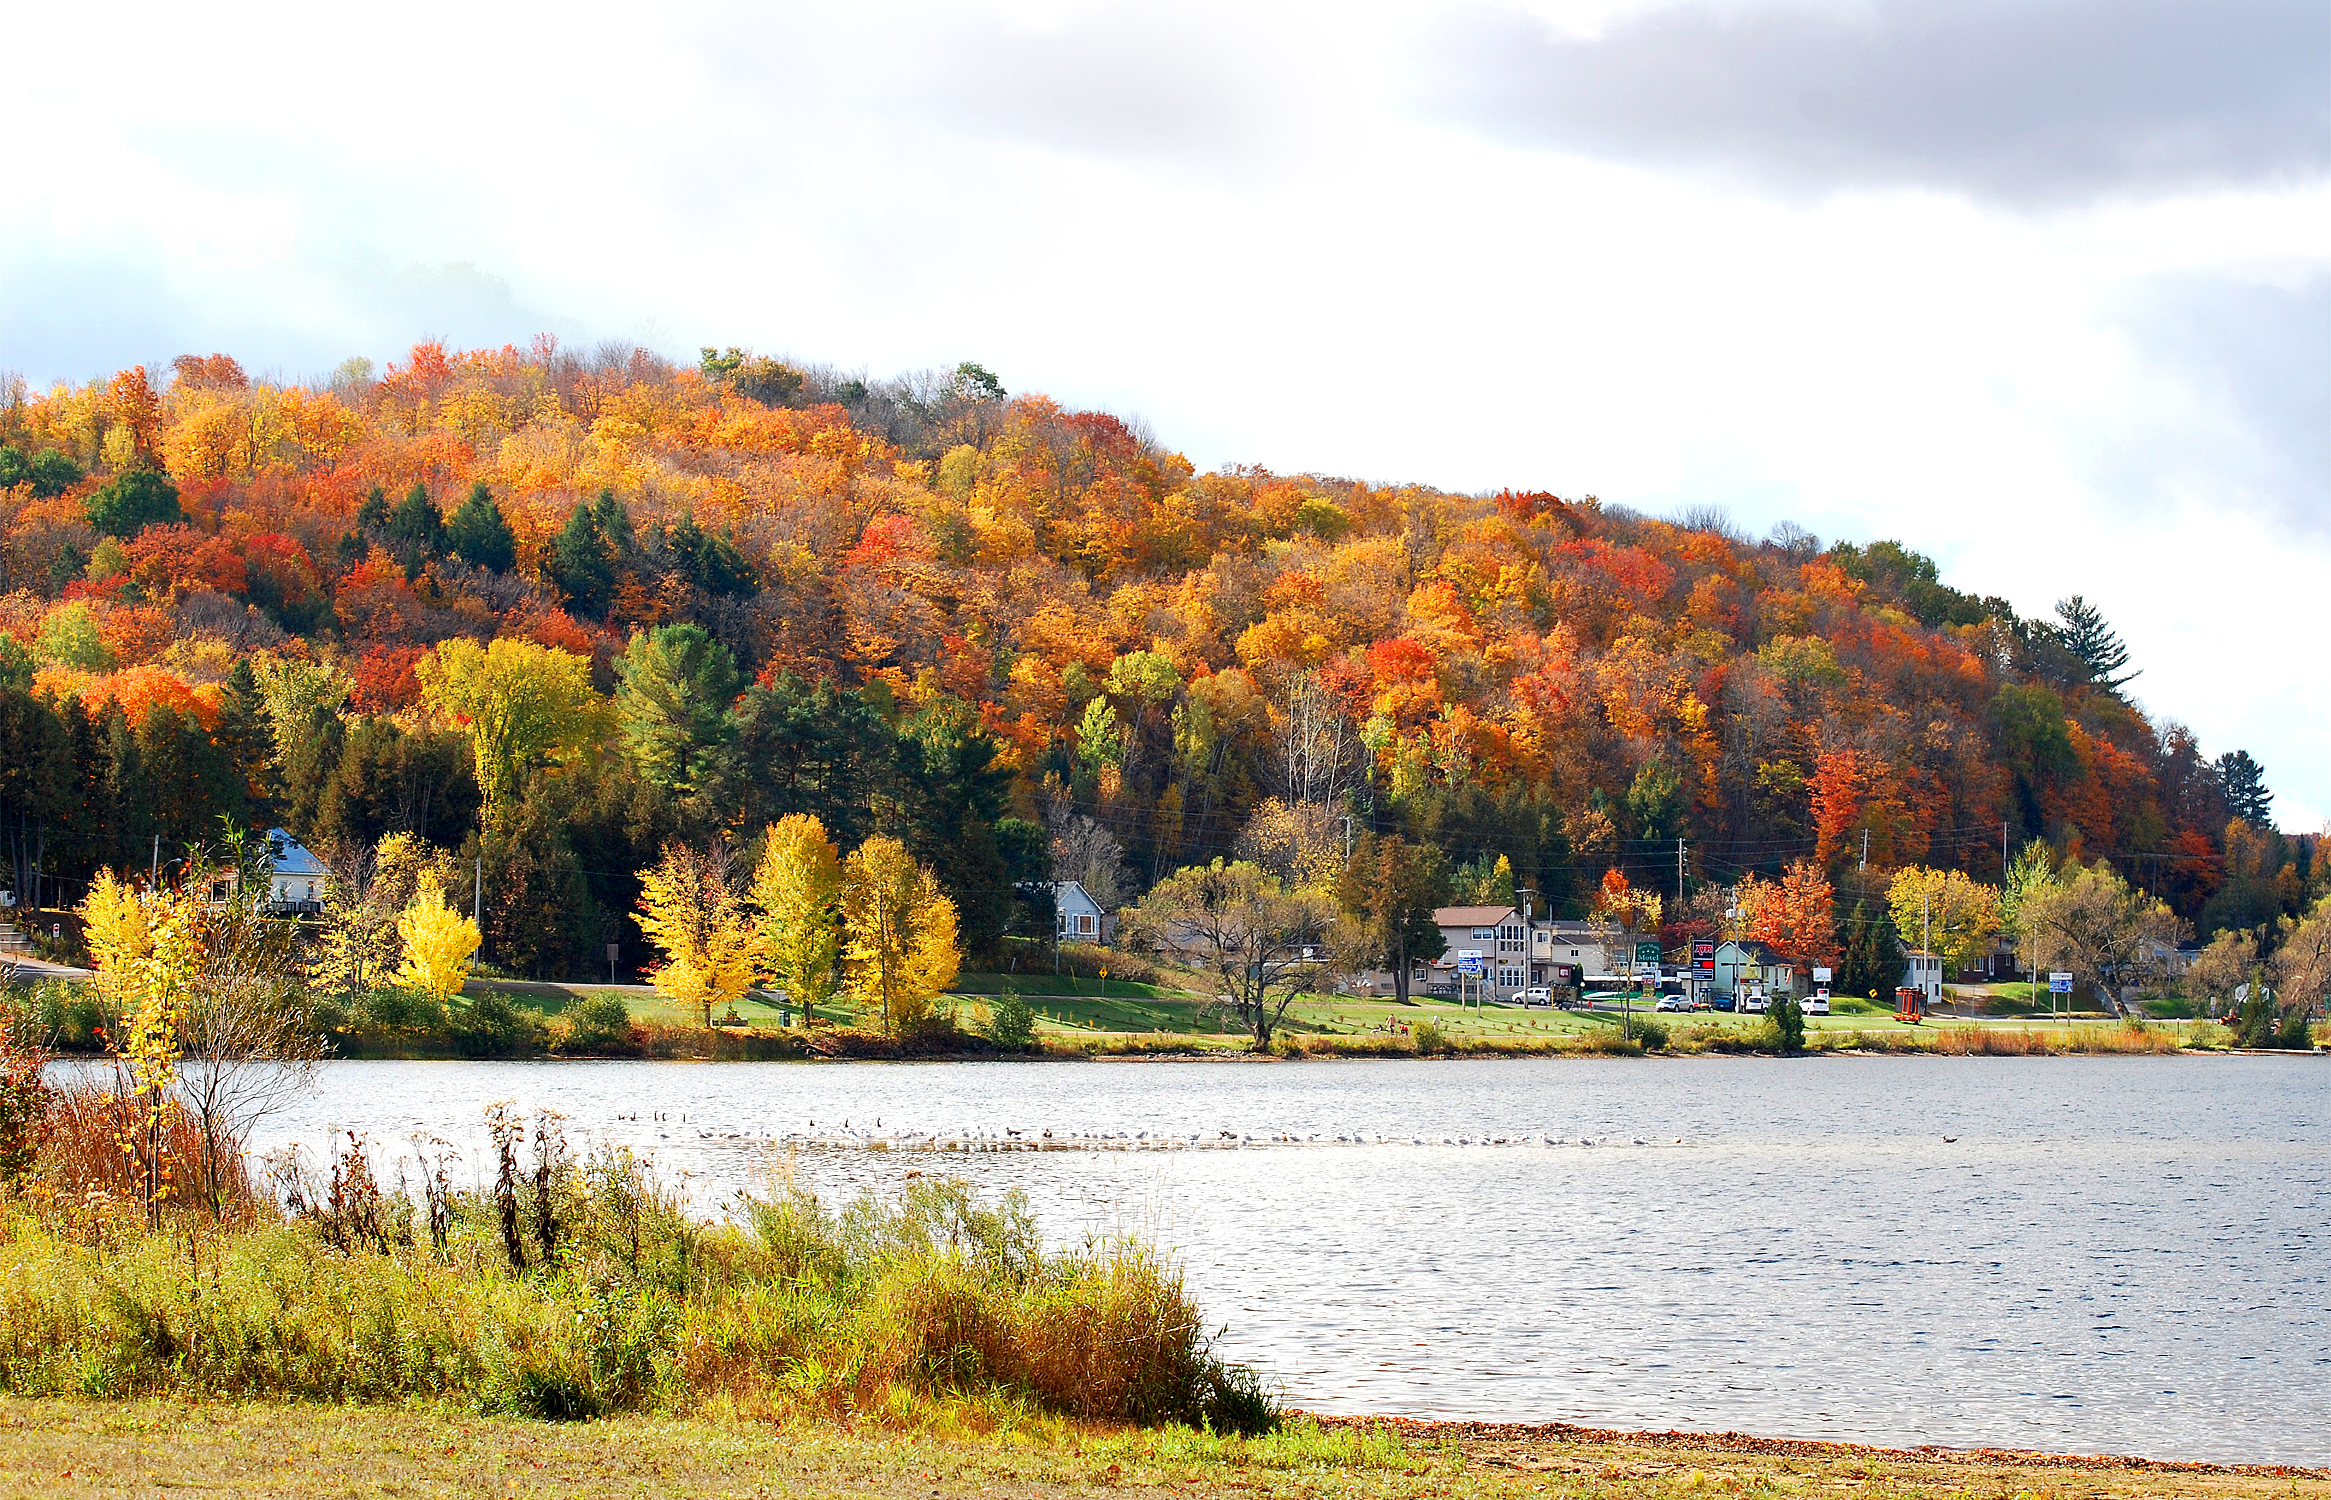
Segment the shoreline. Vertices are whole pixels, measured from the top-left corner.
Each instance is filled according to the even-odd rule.
[[[688,1416],[631,1415],[572,1422],[480,1414],[441,1404],[353,1406],[225,1400],[0,1396],[0,1497],[193,1491],[210,1495],[291,1500],[361,1494],[500,1495],[537,1500],[608,1500],[645,1493],[727,1497],[836,1493],[893,1500],[1145,1493],[1232,1500],[1668,1500],[1678,1494],[1866,1493],[1901,1500],[1962,1500],[1975,1495],[2053,1500],[2272,1500],[2331,1497],[2331,1469],[2312,1465],[2186,1461],[2004,1449],[1910,1448],[1722,1433],[1627,1431],[1560,1423],[1512,1424],[1290,1413],[1278,1433],[1244,1439],[1185,1429],[1088,1423],[995,1406],[928,1406],[870,1418],[846,1411],[803,1420],[732,1408]]]
[[[1389,1430],[1409,1440],[1427,1443],[1618,1444],[1636,1447],[1822,1459],[1851,1458],[1898,1463],[2181,1474],[2215,1474],[2331,1481],[2331,1463],[2316,1465],[2159,1459],[2135,1455],[2061,1453],[2038,1449],[1964,1448],[1941,1445],[1897,1447],[1843,1440],[1768,1437],[1739,1431],[1703,1432],[1674,1429],[1614,1429],[1563,1422],[1521,1423],[1324,1413],[1291,1407],[1287,1415],[1307,1419],[1329,1430]]]

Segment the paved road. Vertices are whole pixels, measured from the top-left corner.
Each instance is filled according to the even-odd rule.
[[[0,982],[33,984],[50,979],[85,979],[92,976],[92,970],[52,963],[22,954],[0,954]]]

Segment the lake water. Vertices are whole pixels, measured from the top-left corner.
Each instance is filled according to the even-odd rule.
[[[1722,1430],[1906,1444],[1989,1445],[2222,1460],[2331,1463],[2330,1063],[2316,1058],[2182,1057],[1237,1064],[1185,1062],[874,1065],[344,1062],[326,1067],[321,1093],[270,1123],[260,1147],[352,1127],[386,1143],[432,1130],[482,1164],[481,1107],[497,1098],[564,1111],[572,1138],[651,1147],[708,1213],[787,1150],[828,1202],[934,1167],[1028,1194],[1052,1237],[1137,1228],[1175,1247],[1227,1355],[1256,1363],[1300,1405],[1319,1410]]]

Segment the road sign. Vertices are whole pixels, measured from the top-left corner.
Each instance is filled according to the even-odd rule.
[[[1480,950],[1459,950],[1457,967],[1461,973],[1469,977],[1479,977],[1483,972],[1483,956]]]
[[[1712,972],[1715,966],[1715,944],[1713,938],[1696,938],[1692,940],[1691,951],[1693,966],[1698,970]]]
[[[1828,966],[1814,966],[1812,970],[1812,979],[1818,985],[1826,986],[1832,980],[1832,969]]]
[[[2061,972],[2052,972],[2048,975],[2050,992],[2054,994],[2072,994],[2074,977],[2071,973]]]

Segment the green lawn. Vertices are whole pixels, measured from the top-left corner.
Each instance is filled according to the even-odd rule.
[[[1039,1031],[1065,1036],[1177,1035],[1235,1045],[1240,1034],[1227,1017],[1209,1012],[1196,991],[1128,981],[1044,975],[964,974],[954,992],[964,1005],[980,1005],[1007,987],[1018,989],[1037,1011]],[[1567,1011],[1475,1004],[1419,995],[1406,1007],[1386,998],[1332,996],[1300,999],[1287,1013],[1285,1029],[1300,1035],[1384,1035],[1429,1019],[1452,1037],[1506,1040],[1567,1037],[1615,1030],[1622,1020],[1616,1011]],[[587,995],[616,994],[641,1023],[692,1029],[702,1023],[698,1011],[666,1000],[645,987],[482,980],[473,985],[497,989],[548,1019]],[[1840,997],[1831,1016],[1806,1018],[1811,1030],[1911,1031],[1878,1002]],[[1971,991],[1965,1017],[1931,1013],[1927,1025],[2049,1025],[2045,1012],[2036,1017],[1978,1012]],[[1748,1029],[1763,1025],[1764,1017],[1719,1012],[1657,1013],[1661,1024]],[[781,1019],[777,1004],[749,997],[736,1005],[737,1015],[754,1028],[775,1028]],[[861,1020],[857,1007],[841,996],[820,1008],[821,1016],[840,1025]],[[1639,1004],[1637,1016],[1653,1014]]]

